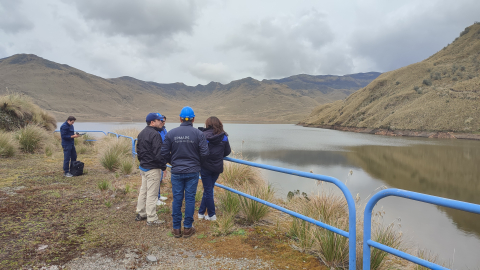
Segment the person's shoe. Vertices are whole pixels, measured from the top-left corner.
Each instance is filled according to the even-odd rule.
[[[194,227],[193,226],[190,228],[184,228],[183,238],[184,236],[184,238],[188,238],[192,236],[196,231]]]
[[[65,175],[63,176],[68,177],[72,177],[74,176],[70,173],[68,172],[63,174]]]
[[[168,199],[167,197],[161,196],[160,196],[159,200],[164,201]]]
[[[147,225],[150,226],[160,226],[160,225],[165,223],[165,221],[163,220],[157,220],[159,219],[152,221],[147,221]]]
[[[156,204],[157,206],[166,205],[166,203],[160,200],[157,200]]]
[[[205,215],[199,214],[198,215],[198,219],[201,220],[205,218]]]
[[[135,221],[140,221],[148,219],[147,218],[147,216],[142,217],[140,214],[137,214],[136,219],[135,217]]]
[[[217,217],[216,219],[216,215],[214,215],[210,217],[207,215],[205,216],[205,220],[214,221],[216,221]]]
[[[174,229],[172,230],[172,234],[173,234],[175,238],[179,238],[182,237],[182,233],[181,229]]]

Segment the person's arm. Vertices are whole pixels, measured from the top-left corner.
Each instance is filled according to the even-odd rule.
[[[203,164],[206,159],[207,159],[209,155],[209,151],[208,144],[205,137],[203,133],[200,133],[199,138],[199,146],[201,163]]]
[[[224,136],[227,138],[224,142],[225,143],[224,152],[224,157],[228,156],[231,152],[231,148],[228,140],[228,137]]]
[[[163,157],[166,163],[170,163],[171,165],[171,146],[172,142],[170,137],[168,136],[168,132],[167,134],[161,148],[161,154]]]
[[[156,162],[159,164],[162,171],[165,171],[166,167],[166,163],[165,159],[162,155],[161,153],[162,145],[162,139],[160,135],[160,134],[157,133],[156,136],[153,136],[152,145],[152,150],[154,154],[155,158],[155,162]]]

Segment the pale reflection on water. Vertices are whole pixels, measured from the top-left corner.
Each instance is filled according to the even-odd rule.
[[[301,127],[292,125],[230,124],[225,124],[225,129],[229,134],[229,138],[234,151],[253,161],[266,164],[332,176],[346,183],[354,197],[358,193],[364,202],[382,186],[397,188],[463,201],[480,204],[480,142],[476,141],[389,137]],[[386,223],[399,222],[404,233],[412,241],[412,245],[429,249],[438,255],[443,260],[455,260],[454,269],[476,269],[480,263],[480,215],[473,214],[400,198],[388,197],[379,202],[377,209],[383,208],[386,213],[384,219]],[[319,185],[313,180],[262,170],[262,174],[275,186],[280,196],[286,196],[288,191],[297,190],[309,193],[315,193],[326,189],[339,192],[337,188],[330,184]],[[97,129],[109,131],[130,127],[143,128],[145,123],[81,123],[77,121],[75,129]],[[176,127],[179,123],[167,123],[168,130]]]

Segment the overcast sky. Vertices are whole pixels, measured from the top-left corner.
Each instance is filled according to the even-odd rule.
[[[106,78],[129,76],[143,80],[164,83],[183,82],[188,85],[206,84],[211,81],[224,83],[250,76],[258,80],[280,78],[303,73],[314,75],[334,74],[338,75],[374,71],[385,72],[425,59],[453,41],[464,28],[480,20],[480,0],[474,0],[360,0],[340,1],[274,0],[270,1],[236,0],[70,0],[0,0],[0,59],[19,53],[29,53]]]

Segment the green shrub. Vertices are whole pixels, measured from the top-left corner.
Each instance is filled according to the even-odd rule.
[[[100,157],[100,162],[102,166],[112,172],[119,168],[122,160],[130,154],[131,146],[128,145],[117,139],[113,139],[113,140],[108,142],[103,152]]]
[[[11,133],[1,132],[0,130],[0,157],[12,157],[16,154],[18,147],[18,146]]]
[[[214,224],[214,235],[217,236],[224,236],[229,234],[233,231],[235,223],[234,220],[234,216],[230,214],[225,214],[221,217],[218,217],[215,223]]]
[[[270,211],[269,207],[256,201],[249,199],[245,197],[240,197],[240,207],[241,211],[245,216],[247,222],[252,224],[257,222],[261,219]],[[274,190],[272,186],[268,184],[262,185],[255,185],[245,184],[243,187],[244,192],[260,199],[268,201],[272,199],[274,195]]]
[[[47,134],[47,131],[40,127],[35,125],[28,125],[16,131],[16,139],[18,140],[21,150],[28,153],[33,153],[38,150],[43,148],[46,141],[48,140],[49,134]]]
[[[85,145],[81,144],[83,145],[78,145],[80,146],[76,147],[76,152],[79,154],[85,154],[87,153],[89,148]]]
[[[463,66],[461,66],[460,69],[461,71],[465,71],[465,67]]]
[[[112,202],[110,201],[105,201],[105,203],[104,203],[107,208],[110,208],[112,206]]]
[[[134,167],[134,163],[131,157],[124,157],[126,158],[121,159],[120,164],[120,170],[122,174],[127,175],[131,174],[133,170]]]
[[[469,29],[471,28],[467,27],[460,33],[460,36],[462,36],[466,34],[471,30]]]
[[[315,240],[312,233],[311,234],[313,224],[310,223],[300,219],[294,218],[292,221],[289,232],[290,237],[292,237],[296,242],[297,247],[303,252],[305,252],[311,250]]]
[[[246,183],[254,184],[257,181],[255,172],[253,168],[249,166],[236,163],[232,162],[224,162],[224,170],[221,176],[222,183],[228,186],[233,188],[241,186]]]
[[[431,79],[437,80],[441,80],[441,74],[438,72],[433,73],[431,75]]]
[[[454,77],[453,76],[452,81],[458,81],[458,78],[456,77]]]
[[[424,79],[423,82],[423,84],[427,86],[431,86],[432,84],[431,80],[427,79]]]
[[[402,234],[395,230],[393,223],[385,227],[381,225],[374,225],[372,235],[372,240],[395,249],[399,249],[402,243]],[[385,252],[378,249],[374,248],[371,253],[371,269],[379,269],[384,261],[388,253]]]
[[[97,183],[97,187],[102,191],[104,191],[110,188],[111,186],[110,182],[106,180],[103,180]]]
[[[401,83],[398,81],[397,80],[395,84],[398,85]]]
[[[48,157],[52,156],[56,149],[55,145],[51,144],[46,144],[44,148],[45,155]]]
[[[238,214],[240,210],[240,200],[239,195],[233,193],[229,191],[222,191],[224,192],[220,192],[216,193],[219,203],[218,208],[223,211],[222,212],[230,214],[234,216]]]

